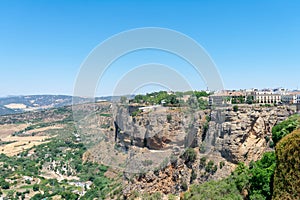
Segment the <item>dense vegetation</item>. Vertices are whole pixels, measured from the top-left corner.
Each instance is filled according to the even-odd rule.
[[[275,172],[274,181],[274,188],[273,199],[277,200],[284,199],[295,199],[300,198],[300,145],[299,147],[300,141],[300,130],[298,129],[287,136],[280,140],[276,146],[276,152],[277,164]]]
[[[272,131],[275,138],[275,142],[278,142],[275,152],[266,152],[261,159],[255,162],[251,162],[248,167],[242,163],[240,163],[234,172],[227,178],[217,181],[210,181],[200,185],[192,185],[189,191],[184,194],[184,199],[209,199],[213,200],[222,199],[239,199],[262,200],[267,200],[272,198],[272,194],[275,199],[297,199],[300,194],[300,173],[299,169],[300,163],[300,151],[299,147],[300,139],[300,130],[296,131],[289,135],[287,135],[299,126],[299,116],[295,115],[282,122],[275,126]],[[200,164],[204,167],[206,161],[203,156],[200,160]],[[275,169],[276,169],[275,179],[274,177]],[[273,191],[273,185],[274,187],[274,194]]]
[[[289,118],[281,123],[277,125],[272,128],[272,138],[275,145],[276,145],[279,140],[296,129],[300,127],[300,119],[298,115],[294,115]]]
[[[184,199],[242,199],[245,197],[252,199],[270,199],[272,195],[271,191],[271,187],[272,183],[271,180],[274,173],[275,165],[275,154],[272,152],[268,152],[264,154],[261,160],[259,160],[250,164],[250,167],[246,166],[241,162],[236,169],[228,178],[217,181],[210,181],[200,185],[193,185],[190,190],[190,191],[184,194]]]
[[[208,105],[208,101],[203,99],[202,97],[208,97],[209,95],[210,94],[204,91],[193,91],[181,92],[169,93],[165,91],[161,91],[159,92],[148,93],[145,95],[137,95],[133,98],[135,99],[130,100],[130,103],[137,103],[151,105],[157,105],[161,104],[165,106],[177,106],[175,107],[182,106],[189,106],[196,109],[196,108],[205,109],[206,109]],[[188,98],[187,102],[183,101],[183,97],[186,95],[190,97]]]
[[[245,97],[243,96],[238,96],[236,97],[232,97],[232,104],[241,104],[245,103]]]
[[[82,157],[86,149],[82,143],[77,143],[76,139],[72,133],[75,129],[69,126],[58,136],[49,140],[49,142],[32,148],[25,151],[17,156],[9,157],[3,154],[0,154],[0,193],[4,193],[8,199],[24,199],[26,194],[33,190],[36,194],[30,199],[37,200],[46,198],[48,199],[55,196],[59,196],[63,199],[78,199],[80,193],[85,195],[80,198],[83,199],[102,199],[106,197],[110,191],[114,190],[119,187],[119,183],[114,182],[103,175],[107,171],[107,167],[96,163],[86,162],[82,162]],[[65,177],[79,177],[79,180],[65,180],[59,181],[55,178],[44,178],[42,169],[46,169],[52,171]]]
[[[223,199],[241,200],[243,199],[235,185],[235,183],[230,181],[226,179],[219,181],[210,181],[200,185],[195,185],[191,186],[190,191],[185,193],[183,197],[184,200],[192,200],[207,199],[216,200]]]

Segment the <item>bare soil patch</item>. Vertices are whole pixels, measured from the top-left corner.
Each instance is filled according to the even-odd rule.
[[[3,105],[7,108],[12,109],[25,109],[27,106],[24,104],[11,103],[12,104]]]
[[[4,125],[0,125],[0,139],[2,139],[14,133],[15,132],[17,132],[23,130],[27,127],[28,127],[28,124],[6,124]]]
[[[47,143],[46,139],[48,139],[51,137],[47,136],[31,136],[27,137],[11,136],[7,136],[7,137],[2,139],[3,142],[13,142],[0,147],[0,152],[5,154],[8,156],[13,156],[18,154],[22,152],[27,149],[31,148],[35,145],[36,146],[45,143]]]

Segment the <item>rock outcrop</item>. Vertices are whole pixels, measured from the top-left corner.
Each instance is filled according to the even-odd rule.
[[[189,182],[190,170],[184,164],[182,160],[174,162],[161,170],[151,171],[148,173],[137,176],[130,181],[126,181],[125,186],[123,192],[124,196],[129,197],[133,191],[142,191],[150,193],[161,192],[165,194],[174,194],[183,191],[182,185]]]
[[[115,114],[116,141],[123,144],[127,148],[130,146],[136,146],[142,148],[146,147],[151,150],[162,150],[171,149],[175,147],[185,148],[190,146],[195,147],[197,146],[197,139],[201,136],[205,117],[208,113],[208,111],[202,111],[192,112],[188,110],[182,110],[178,108],[157,107],[154,111],[143,112],[136,116],[131,116],[128,107],[120,106],[115,109]]]
[[[255,161],[261,157],[264,152],[270,150],[270,144],[272,136],[271,130],[273,126],[285,119],[294,112],[285,106],[277,107],[263,107],[255,105],[254,106],[246,105],[240,105],[236,112],[230,107],[214,109],[211,113],[211,120],[209,124],[209,129],[206,138],[204,142],[207,147],[206,153],[216,152],[218,153],[229,162],[236,164],[239,162],[249,163],[251,160]]]

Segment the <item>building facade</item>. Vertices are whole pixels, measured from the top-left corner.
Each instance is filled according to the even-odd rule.
[[[271,104],[276,103],[276,104],[281,102],[281,95],[279,94],[256,94],[254,97],[254,99],[256,103]]]
[[[300,104],[300,94],[296,95],[296,103],[299,104]]]
[[[289,94],[285,94],[287,95],[282,95],[281,100],[282,103],[287,104],[293,104],[297,103],[297,96],[295,95]]]
[[[245,103],[272,104],[278,104],[282,103],[287,104],[300,104],[300,91],[289,91],[285,89],[280,88],[278,89],[270,89],[256,90],[258,89],[247,90],[233,91],[227,90],[219,92],[209,97],[209,101],[210,105],[214,105],[235,104]]]

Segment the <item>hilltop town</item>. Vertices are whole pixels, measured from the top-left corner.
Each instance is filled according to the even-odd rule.
[[[299,104],[300,102],[300,91],[296,90],[291,91],[283,88],[277,88],[275,89],[252,89],[230,90],[225,90],[216,92],[209,96],[209,99],[210,105],[236,104],[241,103],[246,103],[250,104],[254,103],[265,104]]]

